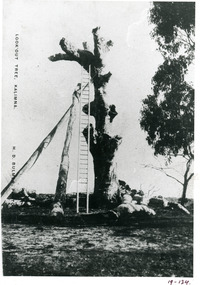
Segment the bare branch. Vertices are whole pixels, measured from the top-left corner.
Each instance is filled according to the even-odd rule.
[[[176,178],[172,176],[163,171],[163,173],[165,173],[165,175],[173,179],[182,185],[184,184],[179,180]]]
[[[188,183],[192,177],[193,177],[194,173],[190,174],[190,175],[187,180]]]
[[[71,56],[67,54],[62,54],[61,53],[53,55],[47,58],[51,61],[52,61],[52,62],[61,60],[74,61],[75,59],[71,57]]]
[[[145,169],[147,167],[151,168],[155,170],[157,170],[163,173],[167,176],[173,179],[182,185],[184,184],[179,180],[173,176],[168,174],[169,173],[166,173],[164,168],[160,167],[161,168],[157,167],[156,167],[152,165],[144,165]]]
[[[148,190],[147,197],[149,197],[153,195],[155,193],[159,191],[159,189],[155,190],[157,189],[153,189],[156,187],[154,186]]]
[[[178,28],[177,27],[178,35],[179,40],[187,44],[189,47],[193,48],[194,46],[194,42],[191,38],[190,34],[185,30],[180,30],[182,29]]]
[[[80,57],[78,51],[71,43],[66,40],[64,39],[66,38],[62,38],[60,41],[60,45],[62,49],[64,52],[72,57],[78,58]]]

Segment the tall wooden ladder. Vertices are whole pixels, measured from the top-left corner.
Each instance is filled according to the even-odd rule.
[[[81,92],[80,101],[79,106],[80,104],[79,119],[79,133],[78,138],[79,136],[78,147],[78,157],[77,180],[77,213],[79,213],[79,197],[80,189],[86,189],[86,213],[89,213],[89,163],[90,141],[90,101],[90,66],[89,68],[89,72],[88,72],[83,68],[82,67],[81,74]],[[88,126],[88,143],[87,143],[83,134],[83,130]],[[83,106],[85,105],[88,104],[88,114],[85,114],[82,110]]]

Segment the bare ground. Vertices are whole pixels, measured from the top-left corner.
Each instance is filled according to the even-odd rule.
[[[19,224],[2,224],[3,264],[3,271],[5,276],[113,276],[132,276],[167,277],[171,276],[184,277],[193,277],[193,223],[181,215],[175,224],[169,222],[162,227],[145,227],[141,228],[133,226],[120,226],[64,227],[48,226],[38,225],[34,226]]]

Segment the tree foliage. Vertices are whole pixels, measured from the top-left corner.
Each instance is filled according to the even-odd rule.
[[[184,79],[184,75],[187,69],[184,58],[180,58],[177,60],[165,60],[163,64],[158,69],[152,80],[154,95],[148,95],[146,99],[143,100],[143,108],[141,111],[141,117],[140,124],[142,129],[147,132],[147,138],[148,144],[154,148],[155,155],[159,154],[164,155],[169,158],[172,154],[176,156],[181,153],[185,156],[192,156],[191,147],[194,140],[194,90]]]
[[[186,51],[188,61],[192,61],[194,57],[194,51],[195,45],[194,41],[195,25],[195,2],[154,2],[151,10],[149,19],[151,23],[155,25],[153,30],[151,34],[153,38],[158,42],[159,49],[164,56],[171,55],[175,56],[182,48]]]

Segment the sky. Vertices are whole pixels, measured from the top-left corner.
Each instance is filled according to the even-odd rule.
[[[106,89],[108,102],[115,105],[118,113],[112,124],[111,135],[119,135],[123,138],[115,157],[115,162],[119,179],[126,181],[132,189],[142,189],[146,194],[150,190],[149,195],[158,195],[180,197],[182,190],[182,186],[174,180],[169,178],[164,174],[151,168],[144,167],[144,165],[152,165],[157,166],[164,163],[163,157],[155,157],[151,148],[147,143],[145,134],[141,129],[139,123],[142,101],[151,91],[151,79],[159,66],[163,61],[156,44],[150,37],[150,32],[152,28],[148,23],[149,2],[137,2],[133,1],[111,2],[90,1],[76,2],[41,0],[24,0],[12,1],[6,0],[4,4],[3,41],[3,85],[2,118],[2,186],[3,189],[11,179],[13,146],[17,147],[15,153],[16,171],[23,165],[45,137],[57,123],[71,103],[72,94],[77,84],[81,79],[81,68],[77,63],[64,61],[52,62],[48,60],[49,56],[62,52],[59,42],[62,37],[66,38],[78,48],[82,48],[82,42],[86,40],[93,49],[92,29],[101,26],[101,35],[107,40],[112,40],[114,45],[105,57],[106,70],[111,72],[112,76]],[[37,190],[37,193],[55,193],[59,167],[67,124],[67,120],[63,127],[58,131],[49,147],[45,150],[33,168],[22,177],[16,187],[25,187]],[[70,170],[67,193],[72,190],[77,171],[77,123],[76,121],[70,151]],[[185,166],[181,160],[176,158],[170,166],[169,173],[180,180]],[[16,83],[18,92],[17,108],[13,108],[13,90]],[[15,60],[15,37],[17,33],[19,38],[19,59]],[[92,159],[90,156],[90,188],[93,188],[93,172]],[[14,80],[14,68],[16,63],[19,68],[19,77]],[[193,186],[191,182],[188,191],[188,198],[193,196]]]

